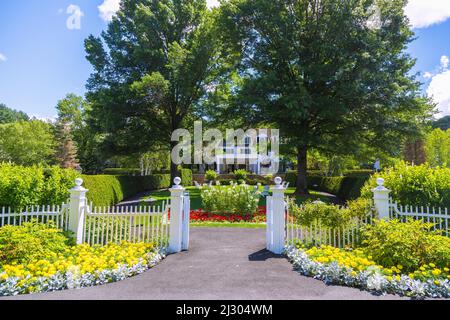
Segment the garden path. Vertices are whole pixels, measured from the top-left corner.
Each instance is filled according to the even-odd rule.
[[[136,300],[151,299],[175,300],[188,299],[230,299],[234,300],[241,299],[263,300],[268,299],[280,300],[289,299],[400,299],[396,296],[375,296],[357,289],[335,286],[327,286],[323,282],[302,276],[292,270],[292,266],[284,257],[274,255],[264,250],[265,246],[265,229],[213,228],[191,228],[191,246],[190,251],[169,256],[157,266],[138,276],[119,282],[95,287],[73,290],[8,298],[9,299],[48,299],[53,300],[108,299],[132,299]]]

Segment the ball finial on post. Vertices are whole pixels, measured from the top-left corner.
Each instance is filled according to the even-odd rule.
[[[281,185],[282,183],[282,178],[280,177],[276,177],[274,180],[276,185]]]
[[[75,178],[75,183],[77,187],[81,187],[83,183],[84,182],[82,178],[77,178],[76,180]]]
[[[382,178],[377,178],[376,182],[379,187],[382,187],[384,184],[385,180]]]
[[[182,180],[181,179],[180,177],[176,177],[175,179],[174,177],[174,184],[173,188],[176,189],[180,189],[183,187],[180,185]]]

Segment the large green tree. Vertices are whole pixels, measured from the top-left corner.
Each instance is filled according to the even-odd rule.
[[[415,61],[404,51],[413,36],[404,13],[405,0],[231,0],[222,4],[221,24],[227,32],[222,35],[228,46],[241,53],[240,75],[244,78],[235,111],[249,117],[249,121],[273,123],[280,129],[280,133],[296,150],[298,166],[297,194],[308,193],[306,176],[307,166],[307,152],[312,148],[329,153],[351,153],[363,143],[384,150],[398,150],[402,137],[415,132],[428,116],[431,107],[425,99],[419,97],[419,84],[410,71]]]
[[[0,161],[11,162],[21,165],[50,164],[54,162],[55,150],[55,142],[52,125],[48,123],[38,120],[32,120],[30,121],[22,121],[0,125]]]
[[[87,173],[95,173],[102,169],[105,158],[99,149],[102,139],[95,131],[90,120],[90,115],[91,109],[90,104],[82,97],[69,92],[63,99],[59,100],[56,107],[58,114],[57,124],[55,133],[58,138],[59,144],[59,158],[61,163],[66,163],[62,166],[67,166],[68,163],[70,167],[77,167],[75,159],[78,159],[80,165],[82,170]],[[75,146],[73,145],[71,140],[75,141]]]
[[[170,142],[172,132],[185,125],[186,119],[192,120],[196,113],[196,108],[221,66],[218,62],[218,57],[221,52],[218,45],[212,12],[207,8],[206,0],[123,0],[116,16],[99,39],[91,35],[85,42],[87,58],[95,69],[88,82],[88,99],[92,104],[92,115],[98,130],[105,133],[105,150],[112,154],[143,154],[152,150],[152,146],[173,146],[177,143]],[[172,175],[176,174],[177,166],[172,163],[171,168]]]

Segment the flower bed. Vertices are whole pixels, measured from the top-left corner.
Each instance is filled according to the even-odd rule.
[[[27,263],[20,264],[14,263],[7,265],[0,266],[0,296],[5,296],[32,293],[58,291],[58,290],[79,288],[100,285],[121,280],[141,273],[155,265],[164,257],[164,252],[157,251],[151,244],[122,242],[121,244],[111,244],[102,247],[98,246],[80,245],[67,248],[63,253],[59,253],[45,259],[33,260]]]
[[[355,287],[381,294],[389,293],[418,298],[428,297],[439,298],[450,298],[450,274],[448,268],[439,269],[432,263],[422,266],[417,270],[406,275],[402,273],[403,266],[399,265],[389,268],[378,265],[360,249],[350,250],[339,249],[327,246],[318,247],[314,247],[310,249],[303,248],[300,245],[296,246],[290,246],[286,248],[286,253],[297,271],[303,275],[310,276],[329,284],[342,285]]]
[[[251,222],[258,223],[265,222],[266,218],[266,206],[259,206],[256,213],[248,214],[221,213],[210,213],[201,209],[197,210],[191,210],[190,216],[191,222]]]

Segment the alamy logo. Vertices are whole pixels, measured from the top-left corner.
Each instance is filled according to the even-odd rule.
[[[186,164],[207,165],[211,166],[213,165],[218,172],[225,171],[225,168],[230,165],[237,167],[244,165],[252,171],[259,174],[276,174],[279,169],[279,129],[226,129],[224,136],[222,131],[216,128],[208,129],[204,133],[201,120],[194,123],[194,138],[187,129],[178,129],[173,132],[171,141],[179,143],[172,149],[171,158],[176,165]]]
[[[81,29],[81,19],[84,15],[79,6],[75,5],[71,4],[73,5],[69,5],[66,12],[70,15],[66,21],[66,25],[69,30],[77,30]]]

